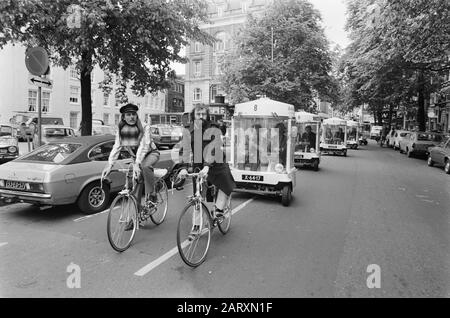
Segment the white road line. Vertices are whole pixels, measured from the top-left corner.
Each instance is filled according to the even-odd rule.
[[[139,276],[144,276],[155,268],[169,259],[174,255],[178,253],[178,248],[176,245],[175,247],[157,259],[143,267],[136,272],[135,271],[134,275]],[[233,215],[244,208],[247,205],[255,199],[251,198],[232,210],[232,215]],[[189,244],[187,240],[181,243],[184,248],[187,244]]]
[[[8,244],[8,242],[2,242],[4,243],[0,243],[0,247],[4,246]]]
[[[78,218],[73,220],[75,222],[79,222],[93,217],[99,215],[103,214],[109,211],[109,208],[101,212],[94,214]],[[171,188],[168,192],[169,198],[172,194],[172,190]],[[187,186],[193,183],[190,183],[183,186]],[[185,189],[181,190],[178,191],[184,191]],[[177,191],[179,190],[174,190]]]

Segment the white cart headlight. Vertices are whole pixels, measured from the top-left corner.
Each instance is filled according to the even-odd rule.
[[[275,172],[278,173],[282,173],[284,168],[285,167],[281,164],[279,163],[275,165]]]

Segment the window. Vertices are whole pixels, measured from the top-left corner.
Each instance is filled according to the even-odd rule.
[[[47,162],[58,163],[62,161],[77,150],[77,149],[83,145],[80,144],[59,143],[55,144],[47,144],[41,147],[35,151],[31,152],[20,159],[21,160],[26,160],[43,162]]]
[[[103,116],[103,120],[105,125],[109,125],[109,115],[108,113],[104,113]]]
[[[242,13],[246,13],[248,10],[248,3],[246,2],[242,2],[241,5]]]
[[[44,92],[46,91],[42,92],[42,112],[49,112],[50,94],[50,92]]]
[[[115,125],[119,125],[118,124],[120,121],[120,115],[119,114],[115,114]]]
[[[70,86],[70,99],[69,97],[70,103],[73,103],[78,104],[79,102],[79,87],[75,86]]]
[[[211,102],[215,102],[215,97],[218,93],[217,91],[217,87],[218,86],[214,85],[212,86],[211,87]]]
[[[70,69],[70,78],[76,80],[80,79],[79,78],[79,76],[78,72],[74,66],[71,66]]]
[[[76,112],[70,112],[70,119],[69,117],[70,123],[70,127],[74,129],[77,129],[78,121],[78,113]]]
[[[194,47],[194,51],[197,52],[201,52],[201,43],[199,42],[195,42]]]
[[[95,147],[89,152],[88,156],[89,160],[94,161],[107,161],[109,157],[109,155],[112,150],[114,143],[115,142],[108,142],[99,145]]]
[[[108,107],[109,105],[109,95],[108,93],[104,93],[103,104],[104,106]]]
[[[33,112],[35,112],[37,109],[37,91],[35,90],[29,90],[28,93],[28,111]]]
[[[217,52],[223,52],[226,48],[226,39],[227,37],[225,32],[220,32],[215,35],[216,40],[217,40],[214,45],[214,50]]]
[[[199,61],[195,61],[194,64],[194,75],[195,77],[199,77],[201,73],[201,62]]]
[[[202,97],[202,93],[200,88],[196,88],[194,91],[194,96],[193,100],[196,101],[200,101]]]

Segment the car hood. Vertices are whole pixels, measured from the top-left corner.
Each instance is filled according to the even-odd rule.
[[[60,168],[62,165],[48,164],[37,163],[27,162],[22,162],[15,160],[4,164],[0,166],[0,179],[19,181],[43,182],[47,179],[46,177],[52,172]]]
[[[17,139],[14,137],[8,137],[2,136],[4,137],[0,137],[0,146],[17,146]]]

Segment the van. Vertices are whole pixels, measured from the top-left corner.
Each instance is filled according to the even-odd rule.
[[[380,133],[383,127],[381,126],[372,126],[371,128],[370,135],[370,139],[377,139],[380,135]]]

